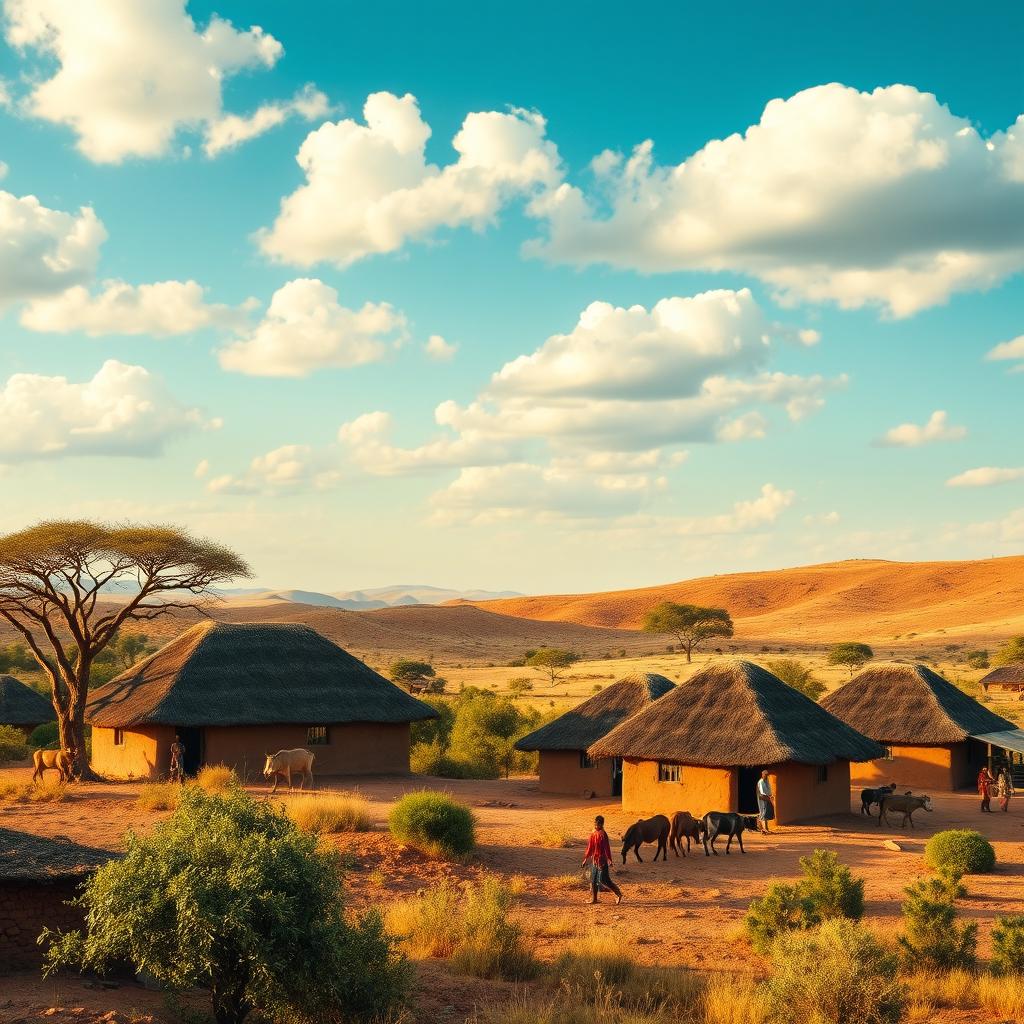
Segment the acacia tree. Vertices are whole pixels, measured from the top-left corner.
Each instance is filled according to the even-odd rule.
[[[692,661],[692,652],[704,642],[714,637],[732,637],[734,633],[733,623],[727,609],[705,607],[664,601],[652,608],[644,617],[642,629],[646,632],[672,635],[685,651],[688,664]]]
[[[564,673],[565,670],[580,660],[580,655],[574,652],[562,649],[548,647],[544,647],[529,653],[525,664],[548,674],[550,685],[554,686]]]
[[[225,546],[191,536],[188,532],[171,526],[115,525],[85,521],[47,521],[0,538],[0,615],[19,632],[50,683],[62,749],[75,749],[75,774],[86,774],[84,719],[92,669],[97,657],[116,638],[119,628],[128,621],[151,620],[175,608],[196,607],[184,595],[208,595],[215,584],[252,575],[246,562]],[[116,583],[133,583],[130,593],[116,604],[104,600],[105,590]]]
[[[827,659],[827,664],[847,667],[852,678],[853,673],[862,668],[865,663],[874,657],[873,649],[869,645],[859,642],[847,642],[833,646],[829,652]]]

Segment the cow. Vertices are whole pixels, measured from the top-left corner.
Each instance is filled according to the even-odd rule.
[[[902,828],[906,827],[908,820],[914,829],[912,814],[921,807],[927,812],[933,811],[930,796],[913,796],[908,793],[903,795],[891,794],[882,797],[879,803],[879,827],[881,827],[883,816],[887,825],[889,825],[888,813],[890,810],[903,812]]]
[[[656,842],[658,847],[653,861],[657,861],[659,854],[667,861],[667,846],[670,830],[670,821],[665,815],[656,815],[649,819],[639,820],[630,826],[623,837],[622,862],[626,863],[628,852],[632,850],[638,862],[643,862],[638,851],[642,843]]]
[[[752,817],[733,812],[723,812],[713,811],[705,814],[701,820],[700,825],[701,836],[706,856],[718,855],[714,845],[716,839],[723,834],[728,836],[725,854],[729,854],[733,837],[738,841],[741,853],[745,853],[742,838],[743,829],[756,827],[756,822]]]
[[[33,781],[42,783],[45,770],[58,770],[60,783],[67,783],[72,777],[76,751],[72,748],[68,749],[48,750],[38,749],[33,752],[34,773],[32,777]]]
[[[275,794],[280,776],[286,777],[289,790],[292,790],[292,775],[294,771],[302,774],[302,780],[299,786],[300,790],[304,788],[307,775],[312,789],[314,784],[313,773],[313,763],[315,755],[302,747],[288,750],[282,750],[272,755],[267,752],[263,775],[267,778],[273,776],[274,782],[271,795]]]
[[[889,785],[875,788],[866,788],[861,791],[861,799],[862,803],[861,814],[871,815],[870,808],[872,804],[880,803],[881,798],[894,792],[896,788],[896,782]]]
[[[688,856],[691,848],[691,841],[700,842],[700,824],[688,811],[677,811],[672,815],[670,833],[670,846],[678,858],[683,845],[683,839],[686,839],[686,848],[683,852],[683,856]]]

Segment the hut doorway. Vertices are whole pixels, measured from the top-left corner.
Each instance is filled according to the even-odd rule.
[[[203,729],[193,727],[181,727],[176,730],[184,748],[183,766],[186,776],[196,776],[203,762]]]
[[[768,766],[756,766],[752,767],[739,767],[738,772],[738,792],[737,797],[739,813],[749,815],[758,813],[757,794],[757,784],[763,771]]]
[[[622,759],[615,756],[612,760],[612,791],[611,795],[614,797],[621,797],[622,793],[622,786],[623,774]]]

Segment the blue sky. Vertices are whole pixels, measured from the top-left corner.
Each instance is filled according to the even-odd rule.
[[[1024,143],[1021,7],[987,8],[984,17],[951,5],[868,5],[842,12],[797,5],[741,5],[728,20],[703,7],[582,5],[518,4],[513,14],[475,5],[215,3],[5,0],[0,93],[0,319],[0,528],[59,514],[174,521],[237,546],[265,584],[335,590],[399,581],[539,591],[614,588],[715,573],[854,557],[959,558],[1018,553],[1024,543],[1024,445],[1019,424],[1024,358]]]

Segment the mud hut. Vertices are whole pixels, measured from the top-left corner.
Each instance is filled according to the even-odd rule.
[[[1014,663],[993,669],[979,681],[984,693],[997,693],[1019,695],[1024,694],[1024,663]]]
[[[54,720],[55,714],[51,701],[13,676],[0,674],[0,725],[8,725],[19,729],[28,737],[34,729],[40,725]]]
[[[85,719],[92,727],[92,767],[103,776],[154,779],[168,771],[171,744],[177,734],[185,747],[185,770],[191,774],[204,764],[227,764],[249,779],[261,773],[266,752],[305,746],[316,753],[315,774],[408,774],[411,722],[436,717],[436,712],[306,625],[285,624],[231,624],[206,621],[187,630],[157,652],[96,690],[90,698]]]
[[[576,707],[519,740],[515,746],[522,751],[539,751],[540,789],[545,792],[594,795],[599,797],[620,796],[622,782],[622,760],[617,757],[591,758],[587,752],[589,747],[627,719],[646,708],[674,688],[674,683],[662,675],[650,673],[638,673],[624,677]]]
[[[685,809],[697,816],[714,809],[756,813],[756,784],[762,770],[767,769],[776,799],[777,820],[782,824],[850,810],[850,762],[880,757],[882,748],[764,669],[747,661],[737,660],[710,665],[590,746],[590,756],[623,758],[622,808],[631,813],[666,813]]]
[[[973,785],[980,767],[993,757],[989,747],[994,733],[1013,743],[1016,727],[922,664],[893,664],[868,667],[822,700],[822,706],[854,728],[870,736],[885,747],[882,756],[854,767],[852,774],[854,784],[895,783],[902,788],[949,791]],[[1024,731],[1017,741],[1024,741]]]

